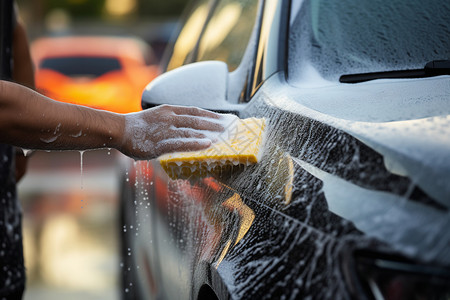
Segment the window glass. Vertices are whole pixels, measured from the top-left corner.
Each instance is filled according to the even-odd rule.
[[[251,94],[254,94],[262,83],[274,73],[280,70],[284,54],[284,45],[283,36],[285,33],[285,25],[287,20],[283,19],[284,14],[283,13],[287,6],[287,1],[279,0],[266,0],[264,4],[264,8],[257,52],[256,55],[256,60],[253,78],[253,82],[251,90]]]
[[[297,12],[292,18],[291,29],[289,76],[291,81],[299,81],[312,76],[306,76],[307,70],[314,70],[320,77],[330,81],[338,81],[340,76],[344,74],[349,74],[423,68],[427,62],[434,60],[444,60],[450,58],[450,5],[449,1],[433,0],[415,0],[403,1],[381,0],[302,0],[300,5],[295,5]]]
[[[227,63],[230,71],[236,69],[240,62],[244,54],[248,42],[250,38],[255,21],[257,10],[257,0],[224,0],[219,3],[212,16],[200,41],[197,60],[199,61],[210,60],[218,60]]]
[[[121,70],[121,65],[117,58],[109,57],[86,57],[82,56],[78,57],[75,56],[71,57],[59,57],[47,58],[42,61],[39,67],[41,69],[49,69],[60,73],[70,77],[79,77],[83,76],[90,77],[98,77],[110,72],[115,71]]]
[[[168,64],[167,70],[171,70],[181,66],[188,60],[194,51],[203,29],[208,17],[209,10],[211,9],[211,5],[209,4],[210,0],[200,0],[189,13],[189,16],[176,40],[171,58]]]

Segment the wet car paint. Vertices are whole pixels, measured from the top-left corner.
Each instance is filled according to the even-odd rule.
[[[431,278],[437,273],[437,286],[445,289],[450,263],[450,235],[447,229],[450,222],[446,182],[449,176],[448,99],[449,76],[425,80],[408,80],[380,81],[354,86],[334,85],[307,89],[286,81],[286,77],[276,64],[262,72],[265,77],[241,112],[240,117],[263,117],[268,120],[267,141],[261,161],[256,165],[239,168],[213,177],[171,181],[156,161],[140,162],[135,165],[136,181],[131,183],[136,194],[131,220],[136,219],[140,233],[134,241],[131,257],[135,268],[141,266],[139,253],[146,253],[153,263],[151,272],[156,288],[145,282],[145,275],[138,269],[135,287],[143,298],[170,299],[209,299],[213,296],[222,299],[372,299],[371,288],[368,284],[373,260],[401,262],[413,266]],[[399,91],[411,90],[412,97],[405,96],[403,106],[418,105],[415,110],[402,110],[402,106],[392,105],[391,99],[404,99]],[[421,142],[422,136],[431,136],[433,141]],[[231,76],[240,77],[239,69]],[[431,124],[427,130],[422,121]],[[393,124],[402,125],[394,129],[390,128]],[[145,238],[141,235],[144,230],[148,233]],[[359,105],[362,97],[366,105]],[[363,261],[370,261],[365,269]]]
[[[181,297],[185,291],[197,286],[195,273],[205,273],[199,277],[201,282],[216,272],[226,286],[225,295],[236,299],[269,298],[281,295],[289,291],[291,299],[312,295],[320,299],[346,299],[359,294],[358,285],[347,273],[355,272],[353,253],[363,250],[393,255],[400,254],[440,265],[449,263],[448,247],[450,236],[446,230],[449,220],[448,209],[428,196],[408,178],[390,173],[386,168],[382,156],[356,138],[343,131],[312,118],[286,111],[279,107],[270,107],[265,101],[271,102],[263,88],[253,99],[252,110],[245,110],[255,116],[266,117],[270,120],[267,138],[270,142],[260,163],[218,178],[208,178],[192,185],[187,180],[171,181],[156,162],[146,163],[156,174],[143,182],[164,179],[168,182],[158,184],[153,192],[157,202],[150,202],[149,210],[156,208],[157,222],[157,251],[161,267],[162,278],[176,278],[177,282],[163,282],[164,298]],[[355,190],[361,190],[365,199],[343,202],[330,201],[333,193],[341,194],[338,199],[354,199]],[[432,239],[428,244],[423,241],[431,229],[423,226],[433,218],[432,234],[441,238],[441,244]],[[412,203],[409,212],[405,206],[405,193]],[[337,180],[338,188],[327,190],[327,184],[332,184]],[[286,132],[301,138],[293,140],[286,138]],[[359,201],[373,202],[375,206],[361,205]],[[396,217],[403,216],[401,228]],[[238,205],[228,204],[237,198]],[[362,215],[366,226],[360,226]],[[348,260],[347,266],[342,266],[342,260]],[[137,215],[143,214],[140,207]],[[290,99],[292,105],[299,104]],[[426,218],[420,223],[421,216]],[[189,298],[197,298],[191,294]],[[149,227],[154,228],[154,222]]]

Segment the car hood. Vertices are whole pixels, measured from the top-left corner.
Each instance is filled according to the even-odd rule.
[[[450,114],[450,76],[435,77],[420,79],[392,79],[376,80],[355,84],[333,84],[311,88],[302,87],[294,89],[296,102],[314,110],[334,118],[353,121],[380,123],[409,120],[414,120]]]
[[[302,120],[309,119],[318,131],[328,128],[337,128],[315,137],[331,139],[325,145],[337,140],[332,136],[340,131],[355,138],[382,156],[387,171],[409,180],[411,189],[417,186],[439,205],[438,209],[427,204],[407,200],[410,194],[399,194],[373,187],[361,185],[357,182],[340,177],[339,173],[331,172],[324,164],[315,162],[303,154],[292,156],[294,163],[323,182],[323,191],[330,211],[354,223],[358,229],[371,236],[376,237],[411,255],[418,255],[424,259],[437,260],[450,262],[447,246],[450,242],[448,227],[450,223],[450,127],[450,77],[444,77],[421,80],[374,81],[369,83],[353,85],[337,84],[333,86],[307,89],[287,85],[283,74],[278,74],[268,79],[259,92],[266,106],[273,107],[274,111],[281,111],[286,115],[295,114]],[[299,138],[310,139],[311,133],[300,131]],[[323,142],[304,141],[303,145],[324,145]],[[302,150],[289,149],[296,153],[306,153]],[[283,121],[273,120],[277,124]],[[319,148],[319,152],[325,149]]]
[[[358,84],[340,84],[319,88],[298,88],[290,86],[287,90],[287,97],[280,97],[289,102],[289,109],[294,109],[313,118],[342,130],[352,135],[382,155],[387,169],[392,173],[408,177],[434,199],[450,209],[450,76],[443,76],[434,78],[407,80],[379,80]]]

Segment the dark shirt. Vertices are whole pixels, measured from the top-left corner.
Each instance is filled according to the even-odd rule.
[[[15,149],[9,145],[0,144],[0,300],[21,300],[25,285],[25,271],[23,254],[21,221],[22,217],[20,204],[17,199],[15,173]],[[13,16],[13,24],[16,24],[16,17],[14,11]]]
[[[15,152],[14,148],[8,145],[0,144],[0,300],[7,299],[19,299],[25,284],[25,273],[22,242],[21,215],[21,208],[16,196],[15,167]]]

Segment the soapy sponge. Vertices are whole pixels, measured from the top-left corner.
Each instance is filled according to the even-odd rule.
[[[234,167],[245,166],[257,163],[261,157],[266,124],[266,120],[262,118],[250,118],[244,119],[234,118],[229,124],[227,124],[226,129],[222,134],[218,135],[218,141],[205,150],[188,152],[180,152],[162,155],[158,159],[161,165],[169,176],[173,179],[182,178],[189,178],[193,176],[197,176],[204,177],[209,175],[222,173],[233,169]]]

